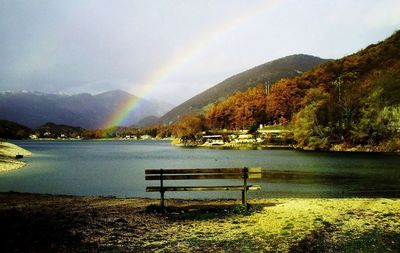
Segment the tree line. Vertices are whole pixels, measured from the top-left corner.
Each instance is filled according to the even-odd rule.
[[[178,136],[193,135],[196,131],[212,129],[244,129],[253,127],[258,124],[281,125],[289,127],[294,133],[295,139],[299,147],[305,147],[315,149],[327,149],[336,144],[349,147],[359,145],[381,146],[384,150],[395,150],[400,148],[400,32],[397,32],[388,39],[344,58],[323,64],[310,71],[292,79],[282,79],[272,86],[271,92],[267,94],[265,87],[261,84],[244,92],[237,92],[227,98],[217,102],[209,107],[203,115],[193,115],[184,117],[174,125],[175,132]]]

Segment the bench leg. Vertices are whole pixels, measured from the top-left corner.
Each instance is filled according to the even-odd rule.
[[[248,210],[247,197],[247,192],[248,188],[247,185],[247,180],[249,176],[248,173],[248,169],[249,168],[245,167],[243,169],[243,183],[242,200],[242,204],[245,205],[246,210]]]
[[[163,210],[164,208],[164,192],[163,191],[159,192],[161,193],[160,205]]]
[[[245,206],[246,210],[248,210],[247,195],[247,190],[242,190],[242,205]]]

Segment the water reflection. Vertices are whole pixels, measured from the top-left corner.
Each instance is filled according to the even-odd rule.
[[[264,189],[271,189],[267,196],[274,197],[326,197],[400,197],[399,180],[398,176],[394,176],[393,174],[385,175],[385,173],[364,173],[344,172],[340,173],[312,171],[314,172],[294,171],[264,170],[262,179],[252,181],[255,183],[261,184]]]

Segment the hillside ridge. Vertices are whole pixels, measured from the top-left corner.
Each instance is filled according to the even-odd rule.
[[[177,106],[160,118],[160,123],[168,124],[178,120],[182,115],[203,112],[206,108],[217,101],[227,97],[237,91],[244,91],[251,87],[253,87],[260,83],[264,84],[267,83],[272,84],[283,78],[288,78],[297,76],[329,60],[305,54],[295,54],[264,63],[227,78],[221,82],[197,95]]]

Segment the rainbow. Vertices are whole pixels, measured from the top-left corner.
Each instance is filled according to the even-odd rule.
[[[150,74],[139,88],[135,90],[135,95],[142,98],[149,94],[155,87],[161,84],[163,80],[167,78],[172,73],[183,65],[198,53],[205,49],[220,37],[245,23],[247,21],[264,13],[273,7],[279,2],[277,1],[267,1],[256,5],[240,14],[241,15],[228,20],[213,28],[207,31],[200,36],[166,61],[158,68]],[[141,99],[137,99],[135,98],[128,101],[122,105],[116,113],[106,120],[102,128],[105,129],[115,126],[120,126],[121,124],[131,112],[140,106]]]

